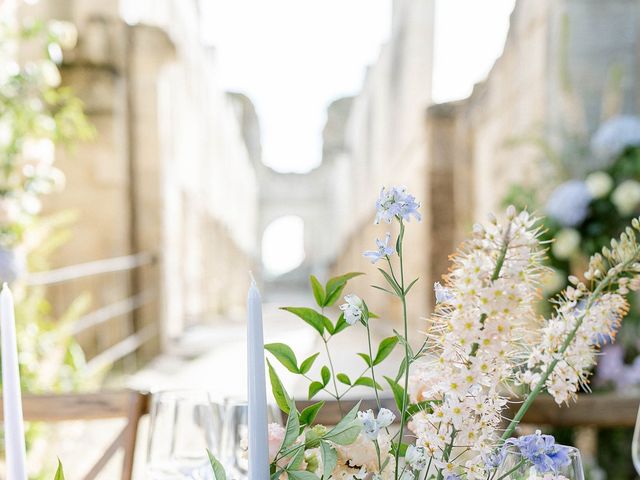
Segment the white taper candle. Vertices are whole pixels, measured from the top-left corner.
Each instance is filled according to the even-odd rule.
[[[247,338],[248,360],[248,408],[249,418],[248,422],[249,462],[249,479],[254,480],[269,480],[269,472],[267,414],[263,329],[261,296],[253,276],[248,295],[248,321]]]
[[[14,480],[27,480],[25,442],[20,381],[13,297],[9,288],[5,282],[0,293],[0,329],[2,350],[1,354],[2,368],[2,390],[4,414],[4,431],[7,469],[8,478]]]

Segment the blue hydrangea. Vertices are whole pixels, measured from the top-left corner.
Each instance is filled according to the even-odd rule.
[[[570,180],[559,185],[552,193],[549,198],[545,208],[547,215],[559,223],[562,227],[575,227],[581,224],[587,217],[592,196],[584,182],[579,180]]]
[[[619,115],[608,120],[600,126],[592,138],[591,143],[591,148],[596,157],[601,163],[601,168],[607,166],[624,152],[627,148],[635,146],[640,146],[640,118],[632,115]]]

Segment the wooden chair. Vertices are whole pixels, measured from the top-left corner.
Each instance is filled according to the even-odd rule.
[[[124,458],[122,468],[122,480],[131,480],[132,476],[134,456],[139,422],[142,416],[149,412],[149,395],[146,393],[128,390],[119,391],[79,394],[24,395],[23,400],[23,408],[25,421],[58,422],[78,420],[92,420],[126,418],[127,422],[125,426],[98,461],[82,479],[87,480],[93,480],[104,468],[112,457],[121,447],[124,451]],[[0,401],[0,415],[2,412],[2,406]]]

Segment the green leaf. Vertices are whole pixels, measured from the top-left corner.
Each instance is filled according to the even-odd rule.
[[[344,314],[341,314],[337,322],[336,323],[333,335],[339,333],[349,327],[349,325],[346,321],[344,317]]]
[[[402,291],[399,286],[396,282],[386,271],[381,268],[378,268],[379,271],[384,277],[392,288],[395,293],[397,297],[402,297]]]
[[[318,480],[318,479],[317,475],[311,472],[307,471],[288,471],[287,469],[287,474],[289,479],[292,480]]]
[[[354,442],[360,432],[362,427],[360,421],[356,420],[357,415],[361,402],[358,402],[349,413],[346,414],[335,427],[323,435],[323,439],[328,440],[341,445],[348,445]]]
[[[409,357],[414,357],[414,354],[413,349],[409,343],[406,340],[403,335],[401,335],[398,331],[394,329],[393,331],[396,336],[403,347],[405,347],[409,352]]]
[[[55,480],[65,480],[62,463],[61,462],[59,458],[58,460],[58,464],[54,479]]]
[[[288,345],[281,343],[271,343],[264,345],[264,348],[276,357],[284,367],[288,370],[293,373],[300,373],[300,370],[298,369],[296,356],[292,349]]]
[[[406,358],[407,357],[403,358],[397,375],[395,381],[398,382],[400,381],[406,371],[407,366],[407,362]]]
[[[279,408],[284,412],[288,414],[289,412],[289,397],[276,372],[271,364],[268,359],[267,362],[270,381],[273,395]]]
[[[313,293],[318,306],[320,307],[324,307],[325,299],[325,293],[323,287],[315,276],[311,274],[310,279]]]
[[[385,376],[384,378],[390,386],[399,412],[403,412],[405,407],[405,394],[404,390],[395,380]]]
[[[432,404],[437,402],[434,400],[426,400],[417,403],[408,405],[405,413],[407,417],[413,416],[417,413],[424,411],[428,413],[433,413],[433,408]]]
[[[303,425],[311,426],[321,408],[322,408],[325,402],[321,401],[310,406],[304,409],[300,414],[300,424]]]
[[[321,382],[314,381],[309,385],[308,394],[308,399],[310,400],[320,391],[324,388],[324,386]]]
[[[295,406],[295,403],[291,398],[288,403],[289,408],[289,412],[285,430],[285,434],[282,445],[280,451],[281,451],[291,446],[295,441],[299,435],[300,429],[300,424],[297,410]]]
[[[334,448],[328,443],[323,441],[320,445],[321,456],[323,467],[323,479],[329,479],[331,475],[337,464],[337,454]]]
[[[324,323],[322,319],[323,315],[313,309],[305,307],[282,307],[281,309],[292,313],[300,318],[316,330],[322,336],[324,332]]]
[[[405,295],[409,293],[410,290],[413,286],[419,279],[420,278],[416,278],[406,287],[405,291]]]
[[[383,388],[376,382],[374,382],[372,378],[361,376],[354,383],[354,385],[365,386],[378,389],[379,390],[383,390]]]
[[[302,362],[299,369],[301,374],[305,374],[308,373],[319,354],[320,353],[316,353],[310,356]]]
[[[351,385],[351,381],[349,377],[345,374],[344,373],[341,373],[337,374],[337,379],[342,383],[350,386]]]
[[[408,448],[409,444],[405,443],[401,443],[400,446],[399,451],[399,455],[400,457],[404,457]],[[397,442],[392,442],[392,450],[395,451],[398,446]]]
[[[323,324],[325,328],[329,333],[329,334],[333,335],[335,330],[333,325],[330,319],[323,315],[322,318]]]
[[[215,458],[211,452],[207,448],[207,452],[210,462],[211,466],[213,470],[214,480],[226,480],[226,474],[224,468],[220,462]],[[56,476],[55,480],[58,480],[58,477]],[[61,480],[64,480],[63,476]]]
[[[362,429],[362,425],[360,421],[356,420],[352,420],[349,422],[344,424],[339,428],[335,428],[329,433],[325,435],[326,439],[331,441],[336,444],[343,445],[350,445],[356,440]]]
[[[299,448],[287,466],[287,470],[291,470],[295,471],[300,469],[300,465],[301,466],[304,459],[304,452],[305,454],[304,448]]]
[[[340,297],[343,290],[349,280],[355,277],[364,274],[360,272],[352,272],[343,275],[332,278],[327,282],[326,287],[325,307],[332,306],[335,302]]]
[[[380,343],[377,352],[373,361],[373,365],[378,365],[388,357],[391,353],[399,341],[397,337],[395,336],[383,339]]]
[[[375,285],[371,285],[371,287],[385,292],[391,295],[396,296],[397,296],[395,293],[385,288]]]
[[[331,374],[329,369],[326,365],[322,367],[321,372],[321,376],[323,384],[323,387],[327,385],[330,382]]]
[[[357,355],[361,357],[370,368],[372,365],[371,359],[368,354],[362,353],[357,353]]]

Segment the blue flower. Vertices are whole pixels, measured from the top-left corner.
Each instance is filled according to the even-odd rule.
[[[562,227],[574,227],[580,225],[587,217],[592,196],[584,182],[579,180],[570,180],[559,185],[552,193],[549,198],[545,209],[548,216],[557,221]]]
[[[384,240],[376,239],[377,250],[373,250],[365,251],[362,255],[369,259],[370,259],[372,263],[376,263],[379,260],[391,255],[395,252],[395,249],[389,245],[391,237],[391,233],[386,233]]]
[[[628,147],[640,146],[640,118],[632,115],[620,115],[610,119],[601,125],[594,135],[591,141],[591,147],[595,155],[600,161],[600,167],[606,167],[614,160],[620,156]]]
[[[570,448],[565,446],[556,444],[553,436],[549,435],[542,435],[539,430],[535,434],[523,436],[516,439],[508,439],[504,446],[512,445],[518,448],[523,457],[533,464],[536,469],[539,473],[557,472],[561,469],[569,465],[571,461],[569,456]]]
[[[507,444],[502,448],[494,451],[484,456],[483,458],[486,468],[489,470],[497,469],[504,461],[506,457],[507,453],[507,449],[505,448]],[[512,442],[508,441],[509,445]]]
[[[379,198],[376,203],[376,208],[377,212],[375,222],[377,225],[382,220],[389,223],[395,218],[409,221],[412,215],[420,222],[422,216],[416,211],[420,206],[413,195],[409,194],[404,186],[395,186],[388,189],[385,187],[382,188]]]

